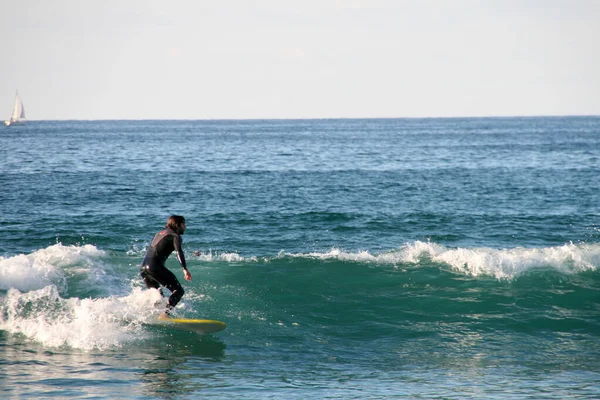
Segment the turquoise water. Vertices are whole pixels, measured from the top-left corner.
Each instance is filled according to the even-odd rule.
[[[529,118],[209,121],[42,121],[3,129],[0,138],[0,389],[1,398],[305,398],[600,398],[600,117],[594,117]],[[157,292],[145,290],[137,274],[146,246],[171,213],[184,215],[188,225],[183,244],[194,281],[186,283],[173,255],[168,263],[187,291],[176,313],[182,317],[220,319],[228,324],[227,331],[205,336],[155,327]]]

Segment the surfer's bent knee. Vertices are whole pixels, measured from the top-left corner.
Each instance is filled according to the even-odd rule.
[[[172,308],[176,306],[181,299],[185,293],[184,289],[180,286],[174,290],[169,298],[168,305]]]

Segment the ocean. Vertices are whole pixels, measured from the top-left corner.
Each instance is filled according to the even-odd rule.
[[[530,399],[600,398],[600,117],[172,121],[34,121],[0,131],[0,398],[189,399],[201,398],[280,399],[376,399],[399,398],[456,399]],[[227,323],[227,330],[209,336],[174,330],[152,323],[165,302],[155,290],[145,290],[138,271],[147,246],[172,213],[185,216],[187,225],[182,244],[193,280],[187,283],[173,254],[166,263],[187,290],[175,313],[184,318],[216,319]]]

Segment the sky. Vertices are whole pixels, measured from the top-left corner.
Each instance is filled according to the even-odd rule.
[[[16,89],[22,97],[29,120],[177,119],[346,118],[390,118],[573,115],[600,115],[600,0],[201,0],[22,0],[4,3],[0,19],[0,119],[10,117]]]

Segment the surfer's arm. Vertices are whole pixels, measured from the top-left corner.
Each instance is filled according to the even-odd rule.
[[[184,272],[184,276],[187,281],[191,281],[192,277],[190,273],[187,269],[185,257],[181,245],[181,239],[179,235],[175,235],[174,240],[174,246],[177,256],[177,258]]]
[[[179,235],[174,235],[173,242],[177,258],[184,272],[187,271],[187,266],[185,258],[184,253],[181,246],[181,239]]]

